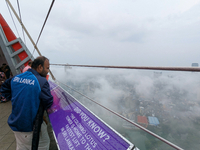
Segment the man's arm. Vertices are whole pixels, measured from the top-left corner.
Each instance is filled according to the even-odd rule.
[[[1,90],[2,96],[5,97],[5,98],[10,100],[12,98],[11,89],[11,82],[12,78],[7,79],[3,84],[2,83]]]
[[[51,107],[51,106],[53,103],[53,96],[51,94],[49,84],[50,83],[46,82],[41,89],[41,91],[40,98],[43,106],[46,111],[49,107]]]

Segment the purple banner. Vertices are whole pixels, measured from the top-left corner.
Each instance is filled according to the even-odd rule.
[[[54,102],[52,106],[48,111],[50,120],[57,140],[60,149],[63,150],[69,149],[70,150],[105,150],[103,149],[110,150],[125,150],[133,146],[133,145],[129,143],[118,135],[115,131],[106,125],[76,100],[65,91],[61,87],[50,81],[49,81],[51,92],[54,98]]]

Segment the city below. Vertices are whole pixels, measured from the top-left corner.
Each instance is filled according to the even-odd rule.
[[[197,149],[200,145],[197,139],[200,138],[199,126],[200,122],[199,108],[200,102],[200,94],[198,73],[170,72],[157,72],[149,71],[137,72],[139,71],[126,72],[126,71],[118,73],[114,70],[104,70],[99,73],[93,73],[94,70],[87,70],[90,74],[91,73],[89,77],[85,76],[86,70],[80,70],[81,78],[77,74],[78,70],[68,69],[64,71],[67,78],[63,79],[64,83],[96,101],[120,114],[130,120],[140,125],[171,142],[184,149]],[[72,95],[89,109],[102,119],[140,149],[164,149],[168,150],[173,148],[145,132],[108,111],[94,104],[87,99],[81,96],[72,90],[65,88]]]

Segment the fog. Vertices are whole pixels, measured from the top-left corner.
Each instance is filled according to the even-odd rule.
[[[80,68],[54,67],[54,65],[51,69],[57,80],[73,88],[96,101],[114,111],[137,123],[137,116],[152,116],[157,117],[160,123],[158,126],[149,126],[146,128],[150,130],[182,148],[196,149],[199,145],[199,143],[193,139],[200,138],[199,123],[200,125],[200,111],[199,107],[200,103],[200,90],[199,86],[200,84],[199,73],[193,72],[158,71],[138,70],[116,69],[103,69]],[[78,100],[104,120],[107,121],[106,118],[109,117],[108,122],[115,129],[126,137],[139,148],[144,149],[159,147],[159,149],[164,147],[154,143],[154,147],[145,140],[143,143],[139,142],[129,135],[123,128],[115,125],[123,123],[122,119],[116,119],[115,116],[91,102],[87,99],[73,91],[61,85]],[[135,114],[130,118],[130,113]],[[141,111],[141,106],[145,109]],[[131,131],[135,133],[138,131]]]

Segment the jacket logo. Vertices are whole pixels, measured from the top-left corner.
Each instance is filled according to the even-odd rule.
[[[35,81],[36,80],[22,78],[16,77],[13,79],[13,82],[22,83],[23,84],[34,85]]]

